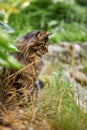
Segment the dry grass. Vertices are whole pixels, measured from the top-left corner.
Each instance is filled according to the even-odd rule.
[[[19,70],[17,71],[14,70],[12,74],[11,73],[10,75],[11,71],[10,69],[7,69],[0,80],[0,89],[1,87],[0,92],[0,101],[2,105],[3,103],[7,110],[8,109],[14,109],[18,107],[19,105],[20,99],[22,102],[22,98],[21,98],[19,93],[18,95],[18,91],[22,91],[20,92],[25,91],[26,91],[25,94],[26,92],[27,94],[27,90],[23,88],[21,88],[17,90],[14,85],[13,85],[18,74],[19,74],[25,70],[30,67],[35,63],[33,61],[32,63],[27,65],[28,66],[25,66]],[[36,63],[38,63],[37,61]],[[26,96],[25,98],[27,98]]]
[[[66,77],[64,76],[63,75],[61,68],[58,68],[50,78],[46,75],[47,80],[49,80],[47,86],[41,91],[40,96],[36,102],[37,103],[31,103],[33,104],[27,107],[26,105],[24,108],[18,108],[15,104],[15,102],[13,102],[13,104],[15,107],[15,109],[13,110],[8,109],[8,111],[4,105],[0,104],[0,115],[1,113],[0,126],[2,127],[11,128],[8,130],[32,130],[38,130],[39,127],[39,130],[63,130],[61,129],[68,130],[87,130],[87,114],[82,111],[76,104],[74,98],[74,92],[72,87],[70,83],[68,82],[67,81]],[[8,107],[9,109],[9,103],[7,103]],[[5,128],[1,129],[4,130],[4,129]]]

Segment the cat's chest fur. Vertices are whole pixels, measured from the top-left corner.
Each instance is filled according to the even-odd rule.
[[[21,59],[20,57],[20,62],[23,66],[27,66],[26,69],[25,68],[23,72],[29,75],[30,75],[31,72],[33,76],[32,78],[36,79],[34,78],[38,77],[39,74],[42,68],[44,63],[43,64],[43,60],[42,56],[39,56],[35,54],[30,55],[28,58],[27,58],[23,56],[22,57]],[[16,57],[18,61],[19,59],[18,54]]]

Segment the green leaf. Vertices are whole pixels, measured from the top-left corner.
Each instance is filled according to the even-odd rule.
[[[4,46],[8,46],[7,45],[10,41],[8,34],[4,32],[1,30],[0,31],[0,45],[6,47]]]
[[[7,33],[1,32],[0,39],[0,46],[5,47],[3,48],[7,49],[7,51],[11,52],[15,52],[19,50],[12,44],[8,42],[10,42],[10,41],[9,37]]]
[[[6,51],[2,48],[0,46],[0,58],[7,61],[8,55],[7,51]]]
[[[20,69],[21,65],[20,64],[14,57],[9,55],[8,50],[7,52],[4,48],[0,47],[0,65],[4,66],[11,67],[14,69]]]
[[[0,20],[3,21],[4,19],[4,15],[1,11],[0,13]]]
[[[9,63],[3,59],[0,58],[0,65],[5,67],[9,67]]]
[[[10,43],[8,43],[6,47],[6,49],[10,52],[18,52],[19,51],[15,46]]]
[[[9,56],[7,59],[8,62],[10,66],[14,69],[20,69],[21,68],[21,64],[12,56]]]
[[[2,29],[7,32],[10,33],[14,33],[14,30],[7,24],[1,21],[0,22],[0,29]]]

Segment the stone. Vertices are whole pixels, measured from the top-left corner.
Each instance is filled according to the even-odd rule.
[[[73,78],[82,85],[82,86],[87,84],[87,76],[82,72],[77,70],[75,71],[76,70],[70,72],[70,73]]]

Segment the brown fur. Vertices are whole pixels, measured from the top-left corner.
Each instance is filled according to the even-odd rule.
[[[9,87],[9,88],[6,92],[6,94],[4,91],[5,97],[7,94],[7,97],[10,96],[10,100],[14,99],[14,97],[16,97],[15,99],[19,101],[21,105],[26,104],[30,101],[35,99],[36,98],[36,94],[35,91],[38,90],[38,85],[36,85],[36,90],[34,89],[35,83],[35,82],[37,79],[42,67],[42,56],[48,52],[48,36],[47,32],[41,31],[33,31],[29,33],[28,33],[23,36],[19,37],[17,41],[17,48],[18,48],[20,52],[18,52],[14,53],[14,57],[21,63],[23,67],[22,69],[18,71],[11,69],[5,69],[4,71],[6,80],[5,84],[7,81],[7,86],[6,84],[4,85]],[[14,93],[15,90],[15,95]],[[42,84],[43,86],[43,83]]]

